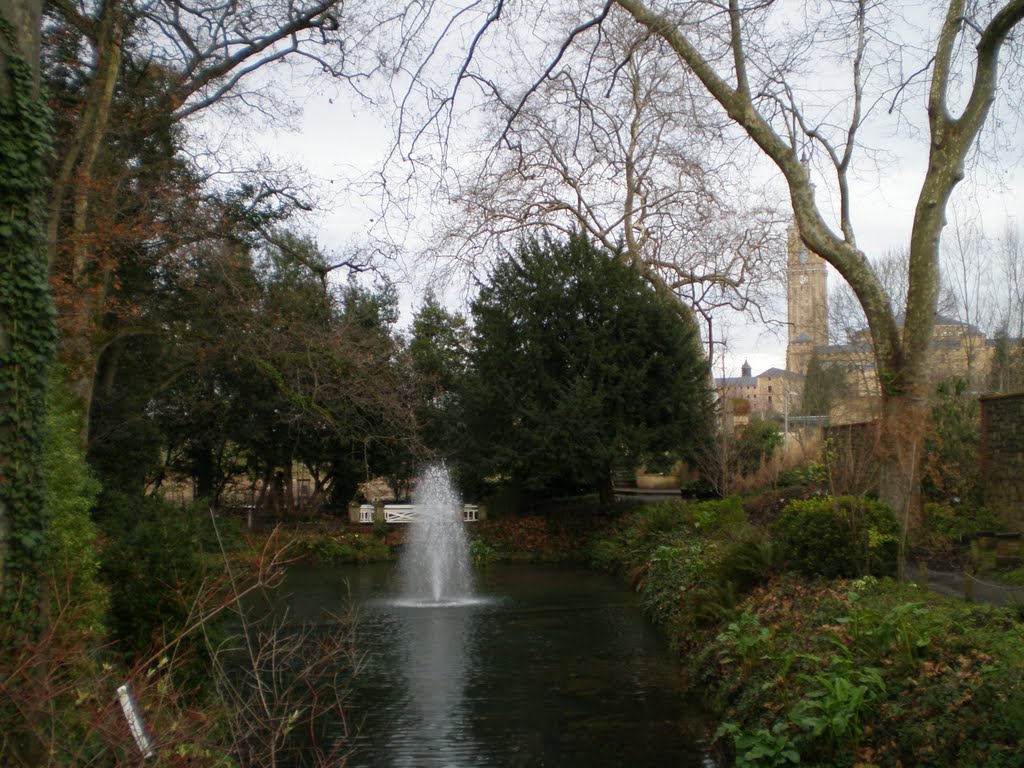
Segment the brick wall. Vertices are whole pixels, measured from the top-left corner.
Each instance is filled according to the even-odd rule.
[[[1005,395],[994,395],[981,398],[981,470],[985,504],[1002,516],[1008,530],[1024,530],[1024,392]]]

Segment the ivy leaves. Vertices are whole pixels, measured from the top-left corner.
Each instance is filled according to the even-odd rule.
[[[38,627],[38,607],[43,595],[42,576],[47,556],[45,515],[40,478],[46,383],[55,351],[54,309],[47,278],[47,266],[43,243],[43,213],[47,182],[46,165],[50,152],[50,111],[36,88],[31,65],[11,52],[0,75],[7,82],[7,97],[0,102],[0,156],[4,168],[0,178],[0,523],[6,538],[0,545],[3,567],[2,610],[6,621],[30,634]],[[11,24],[0,18],[0,34],[6,38],[8,51],[19,51]]]

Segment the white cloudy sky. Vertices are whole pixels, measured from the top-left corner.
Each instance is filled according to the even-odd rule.
[[[344,88],[306,79],[296,80],[291,89],[301,113],[292,123],[291,130],[266,130],[253,136],[245,125],[246,141],[270,154],[300,164],[328,192],[323,210],[308,223],[320,244],[330,252],[342,250],[381,232],[377,197],[349,186],[349,181],[373,174],[390,145],[393,133],[389,120],[371,111]],[[924,165],[923,142],[891,144],[880,175],[867,175],[854,186],[854,221],[860,247],[870,256],[906,245]],[[967,218],[979,217],[987,235],[1000,235],[1008,221],[1020,226],[1024,210],[1024,160],[1018,148],[1024,146],[1024,136],[1017,121],[1014,135],[1002,138],[1010,150],[1002,167],[990,161],[972,169],[956,194],[955,203]],[[716,325],[716,334],[725,333],[730,351],[716,369],[716,375],[738,375],[743,360],[749,360],[756,373],[771,366],[784,366],[785,331],[772,333],[759,326],[735,321]],[[395,273],[403,288],[403,322],[408,322],[423,287],[415,274]],[[781,293],[774,315],[784,322],[785,303]],[[411,251],[416,249],[415,232],[402,245]],[[420,221],[415,227],[420,233],[430,228]],[[774,169],[766,167],[760,172],[768,177]],[[829,281],[834,285],[839,278],[833,273]],[[826,183],[819,195],[828,195]]]

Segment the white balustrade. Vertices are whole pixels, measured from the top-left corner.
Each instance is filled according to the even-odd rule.
[[[410,523],[414,522],[415,508],[412,504],[388,504],[384,506],[386,523]]]
[[[384,504],[384,519],[387,524],[406,524],[415,522],[422,507],[411,504]],[[463,508],[463,522],[475,522],[479,520],[479,505],[465,504]],[[360,508],[360,522],[373,522],[373,506],[363,504]]]

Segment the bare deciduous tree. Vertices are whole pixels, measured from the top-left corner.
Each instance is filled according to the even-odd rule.
[[[995,296],[996,327],[1004,331],[1006,335],[1016,339],[1024,339],[1024,245],[1019,228],[1008,226],[997,243],[994,274],[998,275]]]
[[[533,67],[534,76],[521,88],[514,119],[542,84],[558,75],[561,61],[576,46],[594,51],[603,42],[603,23],[621,11],[673,50],[681,67],[693,74],[718,105],[780,173],[788,187],[798,234],[807,248],[832,264],[850,285],[866,316],[882,395],[882,438],[879,442],[880,495],[908,521],[917,505],[923,424],[927,413],[929,353],[939,292],[939,245],[949,199],[961,179],[1000,87],[1000,58],[1009,43],[1011,62],[1019,52],[1012,34],[1024,18],[1024,0],[976,4],[950,0],[939,9],[906,9],[894,3],[859,0],[816,4],[687,2],[683,4],[658,0],[615,0],[549,14],[550,6],[531,6],[533,16],[505,0],[464,7],[443,32],[445,38],[475,13],[478,23],[454,80],[455,85],[435,97],[428,111],[437,124],[451,114],[454,99],[469,82],[489,82],[486,66],[494,61],[481,52],[503,22],[527,24],[533,43],[517,53],[542,57],[544,64]],[[910,230],[906,305],[897,307],[856,239],[854,190],[867,158],[870,170],[879,171],[879,137],[871,134],[874,117],[911,141],[927,160]],[[819,196],[805,157],[821,170],[825,195]],[[434,55],[444,47],[438,42],[429,49]]]
[[[950,196],[964,174],[965,161],[974,147],[997,91],[999,56],[1009,35],[1024,17],[1024,0],[1014,0],[992,7],[968,6],[961,0],[951,0],[929,46],[922,75],[927,75],[928,166],[915,213],[909,247],[908,291],[902,327],[897,322],[898,311],[855,239],[850,171],[864,122],[873,105],[867,86],[874,69],[888,64],[888,53],[875,60],[872,44],[885,34],[872,20],[886,7],[862,1],[846,5],[825,4],[836,20],[811,28],[815,34],[804,43],[778,47],[765,44],[765,28],[770,28],[772,7],[758,5],[749,10],[733,0],[714,23],[717,35],[708,34],[708,19],[697,32],[687,16],[638,0],[619,0],[619,4],[647,29],[665,39],[732,118],[784,174],[802,242],[837,268],[855,292],[870,329],[883,400],[883,439],[881,443],[881,496],[905,516],[910,515],[919,485],[917,474],[926,409],[928,356],[939,291],[939,241]],[[849,90],[834,107],[836,117],[814,113],[798,93],[789,61],[778,53],[806,54],[821,39],[847,62]],[[826,157],[838,195],[837,232],[815,198],[814,187],[800,159],[809,144]]]
[[[649,277],[698,312],[708,323],[719,310],[735,310],[765,322],[763,309],[783,251],[780,218],[768,192],[751,188],[734,141],[724,142],[725,122],[690,76],[675,67],[670,49],[621,18],[605,22],[602,47],[567,55],[550,77],[539,84],[528,102],[520,104],[496,78],[483,85],[493,101],[482,144],[490,148],[467,170],[458,170],[459,183],[451,197],[455,215],[445,218],[438,243],[426,254],[432,258],[454,256],[458,263],[476,269],[491,264],[491,256],[531,230],[584,231],[595,241],[645,270]]]

